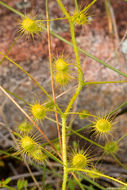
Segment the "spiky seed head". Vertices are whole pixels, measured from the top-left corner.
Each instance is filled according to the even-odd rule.
[[[69,68],[68,63],[61,58],[58,58],[55,62],[55,66],[57,71],[59,72],[63,72],[66,73],[67,72]]]
[[[117,153],[119,149],[118,142],[116,141],[113,141],[106,143],[104,147],[104,150],[106,153],[113,154]]]
[[[75,23],[79,25],[82,25],[87,23],[88,22],[88,18],[87,13],[84,12],[82,13],[78,16],[79,13],[76,13],[75,17],[76,15]]]
[[[73,22],[78,25],[82,25],[88,23],[89,23],[88,17],[89,18],[90,17],[87,12],[88,11],[77,11],[79,12],[75,11],[72,17],[72,22]]]
[[[55,76],[55,80],[58,84],[62,86],[67,85],[70,80],[70,79],[69,75],[63,72],[57,72]]]
[[[43,120],[44,119],[46,114],[46,110],[44,106],[38,103],[33,104],[35,105],[31,105],[31,112],[35,119],[39,120]]]
[[[94,126],[97,132],[103,134],[107,133],[111,131],[111,126],[112,128],[111,123],[108,119],[104,118],[101,118],[97,120],[95,126]]]
[[[18,129],[22,132],[28,132],[28,133],[32,130],[33,126],[34,125],[32,125],[26,121],[22,122],[18,127]]]
[[[79,115],[80,119],[83,119],[88,118],[89,115],[87,114],[90,114],[88,110],[82,110],[82,111]]]
[[[36,146],[36,142],[30,137],[29,136],[26,136],[22,137],[20,141],[22,142],[20,142],[21,146],[21,147],[24,153],[31,153],[35,150]]]
[[[31,151],[30,156],[33,160],[38,161],[43,161],[48,157],[42,152],[41,147],[38,146],[37,149],[35,149],[32,153]]]
[[[24,16],[20,22],[20,29],[21,33],[28,35],[32,35],[33,36],[35,34],[37,34],[42,31],[42,25],[43,25],[42,21],[35,20],[34,18],[28,16]]]
[[[72,167],[78,168],[82,169],[80,168],[85,168],[87,166],[88,162],[87,160],[88,160],[86,155],[81,153],[76,153],[78,154],[74,154],[72,160]]]

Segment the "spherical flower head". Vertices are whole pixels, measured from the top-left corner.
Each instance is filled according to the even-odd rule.
[[[88,18],[86,13],[84,13],[86,12],[82,13],[78,16],[79,13],[76,13],[75,17],[76,15],[75,23],[79,25],[82,25],[88,22]]]
[[[88,162],[87,160],[88,160],[86,155],[81,153],[76,153],[78,154],[74,154],[72,160],[72,166],[75,168],[81,168],[79,169],[84,168],[87,166]]]
[[[96,131],[103,134],[104,133],[108,133],[111,129],[111,123],[112,122],[108,121],[108,119],[101,118],[98,120],[97,121],[95,125],[95,127]]]
[[[33,126],[33,125],[30,124],[26,121],[22,122],[18,127],[18,128],[20,131],[21,132],[28,132],[28,133],[32,130]]]
[[[55,62],[55,66],[57,71],[60,72],[65,72],[66,73],[67,72],[69,68],[67,67],[69,67],[67,63],[66,64],[66,60],[65,62],[62,58],[58,58]]]
[[[118,152],[119,148],[117,141],[113,141],[106,143],[104,147],[104,151],[107,153],[112,154],[114,154]]]
[[[35,119],[39,120],[43,120],[45,118],[46,112],[45,107],[38,103],[33,104],[35,105],[31,105],[31,112]]]
[[[23,136],[25,137],[22,137],[20,141],[21,147],[24,153],[30,153],[34,151],[36,147],[36,143],[32,138],[28,136]]]
[[[37,34],[42,31],[42,25],[43,25],[41,21],[35,20],[34,18],[26,16],[24,16],[22,20],[20,22],[20,29],[21,33],[28,34],[34,36],[32,35]]]
[[[88,17],[87,11],[78,11],[77,13],[77,11],[73,14],[72,19],[72,21],[78,25],[82,25],[88,23],[89,22],[88,19],[89,15]]]
[[[40,147],[36,147],[38,148],[36,149],[32,152],[31,152],[30,156],[33,160],[38,161],[44,161],[47,157],[42,151]]]
[[[70,79],[69,75],[63,72],[57,72],[55,76],[55,80],[58,84],[62,86],[67,85],[70,80]]]

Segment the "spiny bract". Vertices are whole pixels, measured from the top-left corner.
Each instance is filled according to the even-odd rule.
[[[73,22],[74,22],[79,25],[82,25],[88,23],[88,16],[86,12],[75,12],[72,18]]]
[[[29,136],[25,136],[21,138],[20,143],[22,149],[24,153],[31,153],[35,150],[36,146],[36,142],[30,137]]]
[[[97,121],[95,127],[98,132],[102,133],[106,133],[111,130],[111,122],[106,119],[100,119],[98,120]]]
[[[58,84],[62,86],[67,85],[70,80],[70,79],[69,75],[63,72],[57,72],[55,75],[55,80]]]
[[[38,34],[38,33],[43,31],[42,28],[43,24],[42,21],[38,20],[40,21],[34,19],[34,18],[27,16],[25,16],[21,19],[20,24],[20,29],[21,33],[28,35],[32,35],[33,38],[34,34]]]
[[[30,156],[33,160],[38,161],[43,161],[48,157],[42,152],[41,147],[38,146],[37,149],[35,149],[32,153],[31,151]]]
[[[72,159],[72,166],[76,168],[83,168],[87,166],[87,159],[86,155],[80,154],[82,153],[78,153],[74,155]]]
[[[107,115],[105,116],[98,116],[95,121],[92,122],[94,131],[95,131],[95,134],[100,135],[103,137],[107,137],[107,135],[111,135],[111,133],[113,129],[112,126],[113,128],[113,123],[111,117]]]
[[[59,58],[55,61],[55,65],[56,69],[58,72],[62,72],[66,73],[68,71],[69,67],[68,63],[61,58]]]
[[[31,112],[35,119],[39,120],[43,120],[44,119],[46,114],[46,110],[44,106],[38,103],[33,104],[35,105],[31,105]]]
[[[77,149],[76,147],[73,151],[71,158],[71,165],[72,167],[81,169],[85,168],[89,165],[91,160],[87,152],[85,150],[85,152],[82,150],[77,150]]]

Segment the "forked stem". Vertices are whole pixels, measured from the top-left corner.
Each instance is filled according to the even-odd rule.
[[[78,70],[78,86],[76,90],[67,107],[65,111],[66,115],[65,117],[65,115],[61,115],[62,117],[62,144],[63,160],[63,164],[64,166],[63,171],[64,169],[63,179],[62,190],[66,190],[66,186],[68,173],[67,168],[67,158],[66,141],[66,122],[68,114],[67,114],[70,110],[71,109],[74,102],[78,96],[80,92],[81,91],[83,86],[84,78],[80,65],[80,61],[77,45],[75,37],[75,33],[74,28],[75,30],[74,24],[72,20],[70,15],[69,14],[66,10],[64,6],[61,1],[62,0],[57,0],[58,3],[63,13],[64,13],[68,20],[70,28],[71,37],[74,51],[76,60],[76,62]]]

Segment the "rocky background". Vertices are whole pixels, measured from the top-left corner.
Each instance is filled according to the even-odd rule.
[[[127,73],[127,38],[126,40],[127,3],[123,0],[111,0],[112,9],[112,13],[114,16],[113,25],[116,31],[112,33],[109,30],[108,24],[109,24],[103,1],[98,0],[91,8],[89,12],[91,16],[91,23],[84,26],[76,26],[76,39],[79,47],[125,73]],[[9,57],[24,68],[28,72],[51,94],[51,84],[49,66],[48,55],[47,34],[45,31],[39,36],[35,36],[34,40],[23,37],[18,40],[10,52]],[[73,108],[77,111],[85,109],[94,114],[98,114],[107,113],[111,111],[127,100],[127,83],[117,84],[92,85],[84,87],[80,94],[80,95]],[[24,73],[7,60],[4,60],[0,68],[0,84],[6,89],[16,94],[24,99],[31,104],[38,99],[42,102],[47,100],[45,95],[40,90]],[[10,137],[10,134],[7,129],[7,125],[13,131],[25,118],[23,114],[16,107],[1,91],[0,93],[0,145],[1,149],[6,149],[13,145],[13,142]],[[0,51],[6,54],[6,52],[18,34],[20,17],[14,13],[0,5]],[[80,58],[83,72],[84,72],[85,81],[108,81],[127,80],[113,71],[107,68],[88,57],[80,53]],[[6,3],[11,6],[24,13],[26,8],[26,13],[29,14],[36,15],[40,18],[45,19],[45,2],[40,0],[32,0],[25,3],[20,0],[14,0],[12,1],[6,0]],[[51,37],[52,55],[55,56],[60,54],[67,55],[73,64],[75,64],[75,59],[72,48],[53,36]],[[55,87],[56,95],[60,95],[63,91],[67,91],[64,95],[57,99],[63,110],[64,110],[74,91],[74,87],[78,84],[75,79],[72,83],[63,88]],[[70,36],[68,23],[65,19],[64,21],[51,21],[51,29],[58,34],[70,41]],[[114,135],[116,139],[120,137],[127,132],[127,114],[126,112],[115,119],[117,129],[113,135]],[[48,121],[44,121],[42,125],[48,137],[52,139],[57,136],[56,127],[55,125]],[[51,18],[56,18],[63,16],[55,0],[51,0],[49,4]],[[74,0],[63,0],[69,12],[74,12]],[[77,116],[73,124],[73,128],[80,128],[89,122],[80,121]],[[122,160],[125,164],[127,162],[125,138],[123,142]],[[29,108],[20,100],[14,98],[22,108],[29,112]],[[88,3],[80,0],[79,3],[82,6]],[[8,163],[12,163],[14,161],[7,161],[9,170],[11,170]],[[72,72],[76,75],[76,69]],[[111,173],[110,168],[107,172]],[[114,161],[110,160],[111,164]],[[1,172],[4,170],[0,168]],[[1,54],[0,59],[2,59]]]

